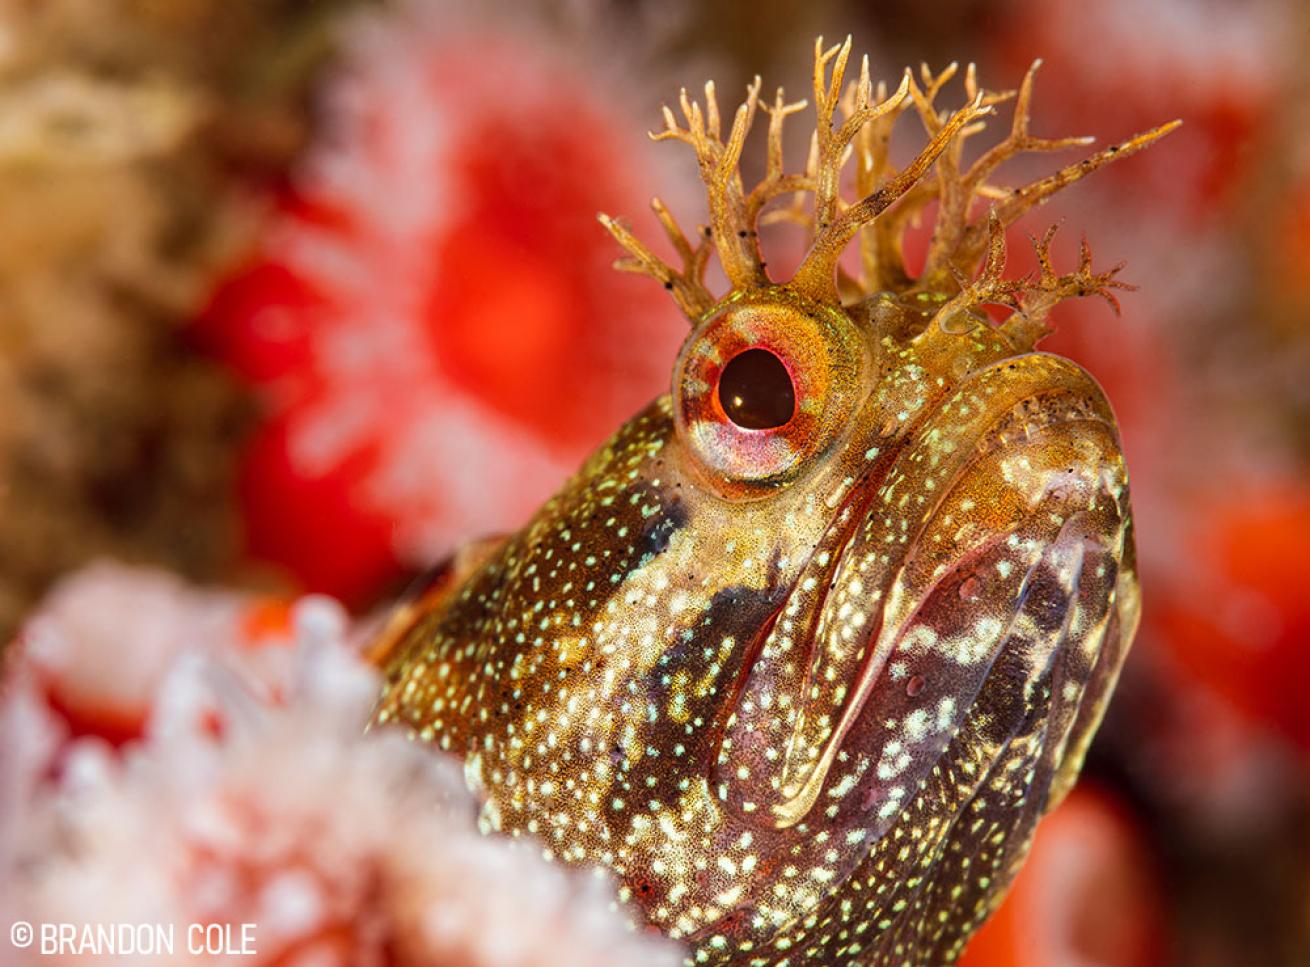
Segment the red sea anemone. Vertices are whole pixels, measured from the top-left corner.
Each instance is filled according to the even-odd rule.
[[[1192,543],[1186,549],[1193,566],[1168,592],[1156,614],[1152,629],[1188,679],[1204,683],[1250,723],[1271,729],[1310,755],[1310,705],[1306,701],[1304,684],[1310,671],[1310,598],[1307,594],[1307,575],[1310,571],[1310,489],[1300,482],[1282,482],[1234,490],[1200,501]]]
[[[679,334],[660,292],[611,270],[616,249],[594,220],[597,210],[642,212],[656,180],[640,148],[640,134],[597,60],[538,27],[496,33],[439,3],[366,20],[350,37],[340,72],[331,85],[322,135],[266,233],[256,259],[218,292],[198,328],[201,340],[261,389],[265,418],[246,455],[241,493],[250,546],[256,556],[284,565],[308,588],[364,601],[404,566],[429,561],[465,539],[517,526],[612,428],[664,387]]]

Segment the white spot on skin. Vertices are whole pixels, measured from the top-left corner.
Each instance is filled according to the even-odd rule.
[[[919,742],[927,735],[930,722],[928,710],[920,708],[907,715],[904,724],[904,731],[908,740],[912,742]]]

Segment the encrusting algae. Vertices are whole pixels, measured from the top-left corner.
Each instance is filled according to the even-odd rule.
[[[629,254],[619,267],[650,274],[665,286],[694,326],[676,361],[671,390],[618,430],[521,532],[466,552],[393,621],[375,650],[389,681],[375,718],[464,757],[467,781],[484,795],[483,828],[537,837],[552,858],[609,868],[648,925],[688,944],[694,963],[950,964],[999,900],[1026,853],[1036,823],[1072,786],[1137,626],[1139,602],[1126,471],[1113,415],[1098,385],[1072,362],[1033,350],[1059,300],[1094,293],[1113,301],[1117,270],[1094,272],[1086,245],[1074,272],[1057,273],[1043,236],[1034,278],[1005,278],[1005,227],[1065,186],[1169,132],[1167,124],[1016,189],[990,183],[999,164],[1020,153],[1070,148],[1084,139],[1037,139],[1028,130],[1035,65],[1016,92],[990,93],[966,70],[964,107],[944,113],[936,103],[957,70],[906,76],[894,93],[872,85],[866,60],[855,83],[844,85],[851,42],[816,50],[813,95],[818,124],[804,172],[786,171],[782,124],[805,104],[762,100],[756,79],[725,136],[712,84],[703,105],[685,96],[657,137],[691,145],[708,192],[709,227],[688,238],[659,200],[653,205],[682,264],[669,266],[614,219],[601,219]],[[790,282],[769,279],[756,228],[772,218],[802,223],[813,241]],[[769,114],[765,177],[748,191],[737,166],[757,110]],[[901,170],[889,161],[892,126],[906,111],[919,115],[928,144]],[[922,271],[912,277],[901,254],[908,223],[935,203],[934,229]],[[1015,101],[1010,133],[966,166],[963,149],[1002,102]],[[731,290],[715,297],[704,278],[716,253]],[[842,197],[843,171],[853,159],[855,202]],[[981,310],[987,303],[1013,310],[996,325]],[[853,272],[839,263],[850,242],[859,247]]]

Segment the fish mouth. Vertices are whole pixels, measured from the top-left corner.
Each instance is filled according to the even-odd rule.
[[[836,723],[817,710],[819,698],[839,688],[853,700],[862,690],[862,683],[877,677],[883,663],[872,653],[881,629],[882,608],[852,603],[843,618],[859,614],[862,627],[832,637],[827,626],[847,603],[833,598],[841,593],[836,578],[848,550],[875,499],[880,481],[896,454],[890,451],[868,466],[837,505],[832,518],[775,609],[749,643],[727,707],[731,710],[722,728],[713,776],[722,800],[744,820],[781,829],[794,825],[811,809],[850,723],[843,720]]]
[[[916,772],[941,753],[935,750],[979,690],[1004,641],[1006,622],[1022,604],[1028,566],[1010,549],[1020,538],[1062,556],[1081,539],[1046,531],[1052,514],[1036,515],[1026,501],[1049,493],[1022,479],[1004,480],[1007,465],[1019,475],[1063,424],[1107,427],[1111,419],[1089,377],[1070,364],[1039,353],[980,370],[958,387],[955,395],[978,394],[974,380],[986,380],[987,407],[972,406],[965,419],[944,400],[925,408],[916,422],[852,484],[774,615],[753,640],[722,734],[712,775],[721,801],[744,822],[780,830],[802,823],[820,801],[855,822],[864,799],[886,806],[896,778]],[[968,495],[987,505],[966,527],[959,503]],[[913,680],[916,668],[927,668],[930,685],[921,695]],[[990,574],[977,601],[969,577]],[[913,720],[912,741],[902,741],[895,731]],[[1077,446],[1096,440],[1097,430],[1085,429]],[[1077,486],[1097,488],[1094,474]],[[913,767],[900,762],[915,747]],[[1094,447],[1113,448],[1107,437]]]

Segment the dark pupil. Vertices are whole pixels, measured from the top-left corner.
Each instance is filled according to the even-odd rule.
[[[795,391],[788,371],[776,355],[764,349],[755,348],[744,351],[733,358],[722,371],[719,382],[719,398],[724,411],[734,424],[747,429],[765,429],[783,426],[791,420],[795,409]]]

